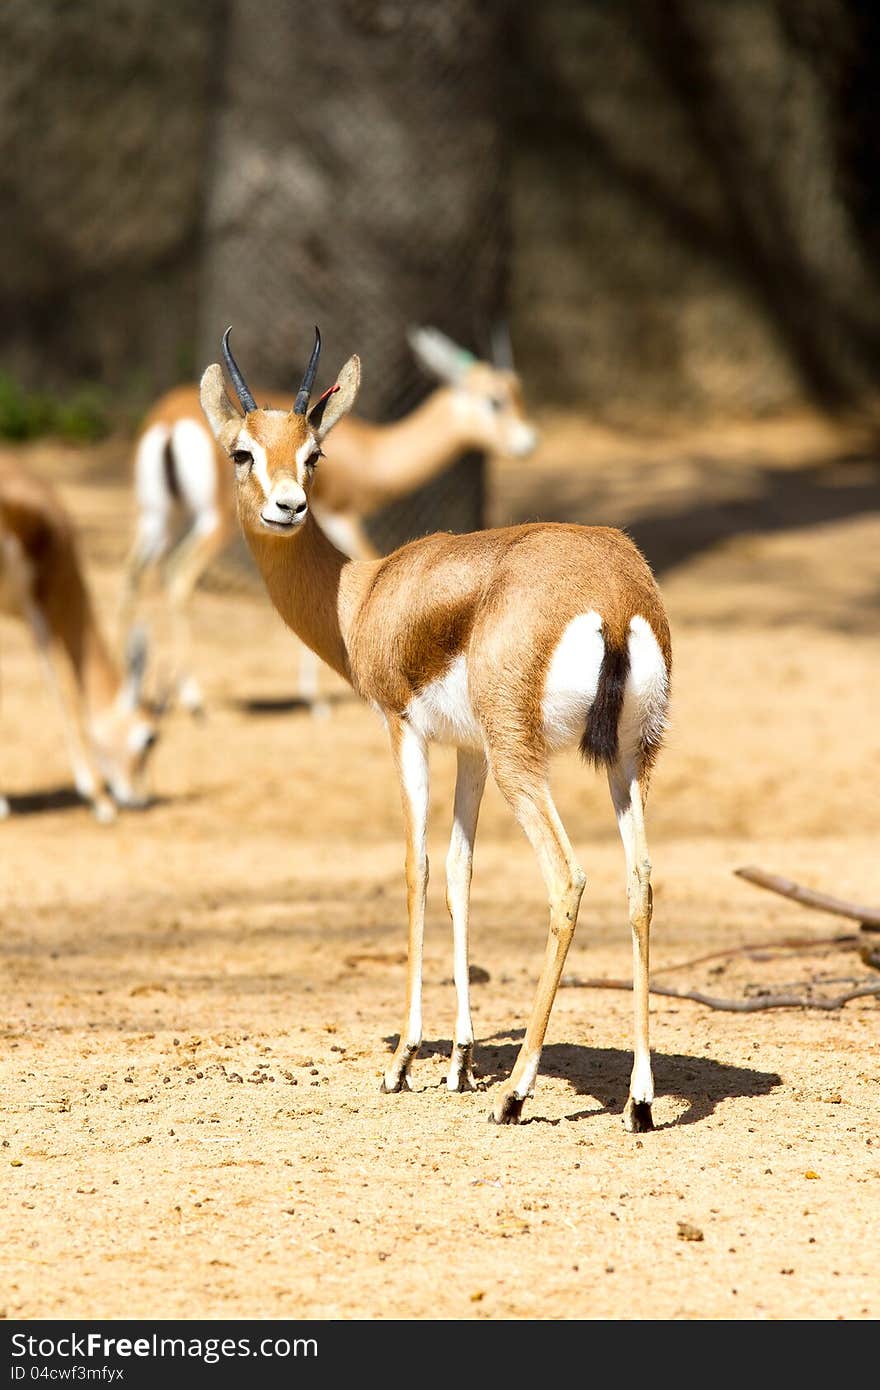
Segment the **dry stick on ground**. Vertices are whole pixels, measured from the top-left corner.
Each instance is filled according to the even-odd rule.
[[[697,991],[680,990],[673,987],[654,985],[649,989],[652,994],[694,1001],[716,1010],[747,1013],[779,1008],[796,1008],[828,1010],[837,1010],[852,999],[868,996],[880,996],[880,983],[870,983],[858,986],[836,997],[812,999],[794,995],[769,995],[754,999],[736,1000],[710,996]],[[564,976],[559,987],[578,988],[594,988],[631,991],[632,983],[625,980],[603,979],[582,979],[572,976]]]
[[[832,998],[809,998],[792,994],[764,995],[757,998],[737,1000],[709,996],[698,991],[677,990],[673,987],[653,985],[649,991],[653,994],[693,1001],[717,1010],[733,1012],[755,1012],[778,1008],[807,1008],[832,1011],[857,998],[880,995],[880,984],[865,983]],[[793,881],[748,865],[735,871],[742,878],[815,909],[827,911],[859,921],[863,929],[880,930],[880,910],[863,906],[805,888]],[[851,935],[839,935],[820,939],[788,938],[776,943],[752,943],[721,952],[712,953],[664,968],[666,972],[716,959],[767,949],[809,949],[820,944],[852,945],[858,943],[859,938]],[[631,990],[631,982],[620,980],[583,979],[566,975],[560,983],[562,987],[595,988]]]
[[[853,946],[858,944],[859,936],[851,934],[836,934],[824,937],[788,937],[773,941],[768,941],[745,943],[740,946],[706,954],[667,966],[653,967],[653,974],[668,973],[719,959],[727,959],[739,955],[745,955],[760,959],[765,959],[768,952],[786,951],[791,954],[805,953],[831,946]]]
[[[864,906],[806,888],[789,879],[769,873],[753,866],[745,866],[734,871],[739,877],[794,900],[807,907],[826,911],[857,920],[866,929],[880,929],[880,908]]]

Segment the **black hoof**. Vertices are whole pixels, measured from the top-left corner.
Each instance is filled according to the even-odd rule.
[[[500,1114],[496,1115],[494,1111],[489,1113],[488,1122],[501,1125],[518,1125],[525,1099],[512,1095],[505,1100],[501,1109]]]
[[[473,1050],[471,1044],[455,1046],[450,1061],[450,1065],[446,1080],[446,1086],[450,1093],[464,1093],[476,1091],[478,1087],[473,1073]],[[455,1084],[450,1085],[450,1077],[453,1077]]]
[[[644,1102],[631,1102],[628,1113],[628,1128],[631,1133],[646,1133],[654,1130],[654,1125],[651,1104]]]
[[[447,1078],[445,1082],[447,1090],[451,1093],[457,1093],[461,1094],[474,1092],[480,1089],[477,1081],[463,1073],[458,1077],[455,1086],[449,1086]]]
[[[404,1075],[398,1082],[392,1087],[387,1086],[384,1077],[380,1085],[380,1093],[385,1094],[401,1094],[408,1091]]]

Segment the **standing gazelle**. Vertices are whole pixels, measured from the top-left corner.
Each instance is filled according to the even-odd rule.
[[[534,450],[538,434],[525,415],[520,382],[504,344],[495,344],[495,362],[480,361],[435,328],[421,327],[410,330],[409,343],[422,368],[441,383],[403,419],[382,425],[350,416],[334,436],[332,452],[316,476],[312,510],[324,529],[347,554],[361,559],[379,554],[366,535],[363,518],[417,488],[471,449],[519,458]],[[140,432],[134,454],[135,534],[125,566],[121,607],[123,626],[128,627],[146,575],[161,568],[161,583],[173,623],[180,703],[198,713],[202,706],[202,692],[191,669],[188,606],[200,577],[229,543],[235,524],[235,502],[226,458],[206,429],[199,404],[198,387],[184,385],[167,392],[150,410]],[[318,671],[311,654],[300,662],[300,696],[315,709],[324,708],[317,699]],[[258,390],[257,399],[268,408],[287,409],[287,399],[276,392]]]
[[[633,1132],[652,1128],[653,1087],[648,1032],[651,885],[643,812],[649,774],[662,739],[668,696],[671,655],[667,618],[651,570],[631,540],[616,529],[540,522],[464,535],[436,534],[406,544],[383,559],[354,561],[339,551],[315,523],[308,504],[324,437],[356,399],[360,375],[358,357],[349,358],[334,386],[309,408],[321,341],[319,336],[292,411],[259,410],[230,351],[226,331],[222,353],[244,415],[229,403],[220,364],[209,365],[201,381],[201,401],[216,438],[233,462],[239,521],[275,606],[292,630],[385,716],[400,784],[405,822],[409,944],[407,1008],[397,1047],[383,1078],[385,1092],[402,1090],[422,1038],[421,973],[427,879],[428,743],[450,743],[459,750],[454,821],[447,863],[447,899],[453,927],[457,1017],[447,1086],[451,1090],[471,1089],[473,1036],[468,993],[468,907],[474,837],[486,773],[490,770],[535,850],[549,897],[551,929],[529,1025],[511,1076],[495,1102],[492,1117],[497,1123],[515,1123],[534,1085],[552,1003],[575,926],[585,880],[550,795],[547,766],[552,752],[578,743],[585,759],[606,770],[625,852],[634,964],[635,1050],[625,1124]]]

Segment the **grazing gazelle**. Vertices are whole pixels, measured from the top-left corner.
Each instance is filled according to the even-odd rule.
[[[146,706],[141,694],[146,656],[142,635],[134,629],[129,640],[125,671],[115,662],[101,632],[78,553],[74,524],[53,489],[5,456],[0,463],[0,611],[24,619],[31,632],[43,662],[46,679],[59,704],[77,791],[92,807],[99,821],[109,821],[115,818],[115,805],[140,806],[145,803],[143,782],[149,753],[157,738],[157,711]],[[9,814],[8,801],[0,796],[0,815]]]
[[[404,1088],[422,1037],[421,982],[423,929],[427,881],[428,744],[436,740],[459,750],[454,821],[447,863],[447,900],[453,927],[457,1014],[447,1088],[471,1089],[473,1036],[468,993],[468,904],[475,830],[486,774],[490,770],[535,850],[550,900],[549,938],[531,1017],[511,1076],[495,1102],[491,1117],[498,1123],[515,1123],[535,1081],[548,1020],[575,925],[585,880],[554,805],[548,785],[548,762],[553,752],[578,743],[585,759],[606,771],[624,848],[634,965],[635,1050],[625,1124],[633,1132],[652,1128],[653,1084],[648,1034],[648,951],[652,901],[643,809],[649,774],[662,740],[671,660],[669,630],[661,598],[647,563],[628,537],[614,528],[535,523],[463,535],[436,534],[408,543],[384,558],[357,561],[339,551],[314,521],[309,502],[325,436],[355,401],[361,373],[357,356],[346,362],[335,385],[308,408],[321,343],[319,336],[292,410],[259,409],[230,351],[226,332],[222,353],[243,414],[228,400],[220,364],[208,366],[201,381],[201,401],[216,438],[233,463],[240,523],[274,605],[292,630],[385,716],[400,785],[406,834],[409,961],[406,1016],[382,1086],[390,1093]]]
[[[312,511],[334,542],[354,558],[376,557],[362,523],[365,516],[423,484],[468,450],[523,457],[536,446],[537,433],[525,416],[519,379],[511,366],[482,362],[434,328],[414,328],[409,335],[410,345],[423,368],[443,383],[406,417],[385,426],[350,417],[334,435],[332,450],[316,476]],[[122,624],[128,626],[146,575],[161,568],[163,592],[173,619],[180,703],[198,713],[202,707],[202,692],[190,668],[187,608],[195,587],[208,565],[229,543],[235,524],[235,502],[226,458],[205,428],[196,385],[178,387],[161,398],[147,416],[137,442],[134,461],[135,535],[125,568],[122,599]],[[314,708],[325,709],[317,700],[317,667],[310,653],[300,663],[300,697]],[[257,398],[266,408],[287,409],[288,397],[259,390]]]

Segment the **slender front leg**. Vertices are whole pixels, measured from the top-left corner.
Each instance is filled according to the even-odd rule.
[[[497,781],[513,808],[537,855],[548,893],[550,912],[549,932],[544,961],[525,1037],[509,1080],[501,1089],[489,1118],[496,1124],[518,1123],[524,1101],[534,1087],[550,1013],[576,924],[585,877],[577,862],[545,782],[529,787],[521,776],[508,777],[506,770],[493,765]]]
[[[67,682],[69,694],[66,698],[62,682],[53,660],[51,643],[45,631],[41,616],[37,615],[38,620],[31,624],[43,664],[47,684],[57,701],[77,791],[92,807],[96,819],[102,823],[110,823],[116,819],[116,805],[107,794],[91,750],[80,694],[72,677]]]
[[[468,957],[469,905],[473,852],[478,816],[487,773],[487,764],[482,752],[458,749],[453,828],[446,863],[447,903],[453,925],[454,977],[457,999],[457,1010],[454,1043],[446,1084],[450,1091],[474,1090],[476,1086],[472,1068],[473,1034],[469,1000],[469,962]]]
[[[624,1113],[624,1125],[629,1132],[639,1133],[653,1130],[652,1106],[654,1091],[649,1040],[649,941],[652,910],[651,868],[645,831],[642,793],[637,776],[618,767],[609,772],[609,785],[615,808],[626,860],[628,909],[633,949],[634,1051],[630,1090]]]
[[[411,1089],[409,1069],[422,1041],[422,1012],[421,1001],[424,919],[429,868],[426,847],[428,799],[428,764],[426,743],[404,718],[389,719],[393,753],[400,783],[406,841],[406,870],[408,925],[408,966],[406,1015],[395,1053],[385,1073],[382,1088],[385,1092],[398,1092],[405,1086]]]

